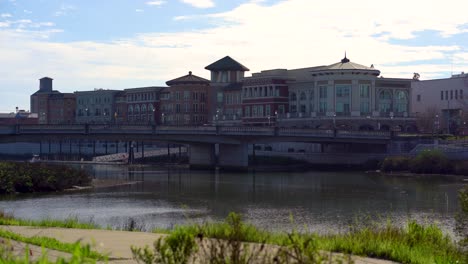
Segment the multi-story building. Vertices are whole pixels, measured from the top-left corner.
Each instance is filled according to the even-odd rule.
[[[121,91],[115,90],[100,89],[96,89],[92,91],[85,91],[75,92],[76,100],[76,123],[114,123],[115,109],[114,110],[115,103],[115,95]]]
[[[160,108],[159,93],[166,87],[158,87],[152,86],[150,87],[133,88],[125,89],[124,91],[126,95],[127,113],[127,122],[132,123],[141,124],[154,123],[160,123]]]
[[[127,101],[126,93],[123,91],[121,91],[115,94],[114,114],[113,112],[114,119],[114,122],[118,124],[127,123],[127,104],[126,99]]]
[[[56,124],[73,123],[75,120],[75,98],[74,94],[68,93],[60,93],[59,91],[53,90],[53,79],[48,77],[40,78],[40,88],[38,91],[31,95],[30,100],[31,113],[37,113],[38,117],[38,122],[41,124]]]
[[[212,95],[210,108],[212,112],[212,120],[217,122],[219,121],[240,119],[242,115],[242,108],[240,99],[241,97],[242,84],[241,82],[244,77],[245,72],[250,70],[249,69],[230,57],[227,56],[205,67],[205,69],[209,70],[211,74],[211,86],[213,91]]]
[[[387,78],[379,77],[380,73],[373,65],[369,67],[352,62],[346,56],[340,62],[325,66],[288,70],[279,70],[263,71],[245,79],[243,89],[244,121],[248,124],[266,124],[271,123],[273,114],[278,117],[278,125],[284,126],[322,128],[332,128],[364,130],[402,130],[407,131],[416,129],[414,119],[409,115],[411,79]]]
[[[211,92],[210,81],[192,74],[190,71],[189,74],[166,82],[169,87],[165,89],[161,92],[161,106],[160,110],[161,114],[161,123],[164,125],[201,125],[210,121],[210,115],[209,111]]]
[[[456,133],[462,129],[466,129],[468,120],[468,74],[463,72],[460,74],[453,75],[449,78],[429,80],[416,80],[412,82],[412,106],[411,111],[417,117],[419,126],[424,132],[438,131],[442,131],[450,133]]]
[[[0,125],[5,125],[24,124],[38,124],[38,117],[37,113],[32,113],[22,110],[18,110],[17,108],[16,112],[6,113],[0,113]]]
[[[75,95],[72,93],[54,93],[49,95],[48,100],[48,114],[47,120],[49,124],[70,124],[75,122],[75,114],[76,104]]]

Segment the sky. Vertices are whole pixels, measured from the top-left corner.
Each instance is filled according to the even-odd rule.
[[[54,89],[63,92],[91,90],[95,88],[114,89],[148,86],[162,86],[167,81],[187,74],[191,70],[197,76],[209,78],[209,72],[203,68],[228,54],[251,70],[247,75],[263,70],[281,68],[290,69],[332,64],[341,60],[346,52],[350,61],[369,66],[373,63],[384,77],[412,78],[414,72],[420,73],[422,79],[447,78],[453,73],[468,72],[468,0],[394,0],[390,1],[356,0],[174,0],[0,0],[0,112],[13,112],[16,106],[29,111],[29,96],[40,88],[38,79],[47,76],[54,79]]]

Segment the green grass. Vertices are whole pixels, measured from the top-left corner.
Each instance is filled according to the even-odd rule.
[[[107,257],[95,251],[91,250],[89,245],[81,246],[79,242],[73,243],[65,243],[57,240],[53,238],[37,236],[30,237],[26,237],[6,230],[0,228],[0,237],[7,239],[34,245],[40,246],[45,248],[52,249],[73,254],[78,250],[83,257],[92,259],[97,260],[106,260]]]
[[[40,220],[27,220],[23,219],[15,218],[10,215],[3,213],[5,212],[0,212],[0,225],[26,226],[43,227],[56,227],[65,228],[88,229],[99,229],[99,227],[95,224],[90,221],[86,223],[85,222],[81,222],[76,218],[70,218],[63,220],[46,219]]]
[[[418,264],[433,263],[443,264],[456,263],[463,263],[464,254],[452,239],[442,233],[441,229],[434,224],[422,225],[410,220],[405,227],[396,227],[388,223],[384,226],[375,224],[368,225],[364,227],[354,228],[348,233],[329,235],[322,235],[306,233],[299,235],[306,239],[314,240],[320,250],[332,251],[369,257],[390,260],[402,263],[414,263]],[[201,236],[213,238],[228,239],[234,230],[226,221],[219,223],[207,223],[200,225],[176,226],[172,231],[159,229],[153,231],[160,233],[185,232],[193,236]],[[289,246],[288,233],[273,233],[261,230],[249,224],[242,223],[237,234],[240,240],[246,242],[265,243],[284,246]]]

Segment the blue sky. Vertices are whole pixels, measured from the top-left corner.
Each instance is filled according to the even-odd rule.
[[[468,71],[468,5],[465,1],[395,0],[386,4],[368,0],[342,1],[329,2],[314,0],[165,0],[132,0],[0,0],[0,55],[2,62],[0,69],[0,92],[3,98],[0,107],[0,112],[11,112],[17,106],[23,109],[29,109],[29,95],[37,90],[39,77],[48,76],[54,78],[54,88],[63,92],[101,88],[118,89],[151,85],[164,85],[165,81],[186,74],[189,70],[200,76],[207,78],[209,74],[203,67],[220,58],[229,54],[255,72],[273,68],[296,68],[332,64],[341,59],[345,50],[352,61],[366,65],[374,64],[385,77],[411,77],[414,72],[419,72],[424,79],[449,77],[452,72]]]

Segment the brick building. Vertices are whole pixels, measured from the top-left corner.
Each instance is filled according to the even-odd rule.
[[[210,121],[211,114],[209,110],[211,93],[210,81],[192,74],[190,71],[189,74],[166,82],[169,87],[161,91],[161,109],[160,107],[161,124],[166,125],[201,125]]]
[[[126,98],[127,110],[127,122],[137,124],[160,123],[160,98],[159,100],[160,92],[166,87],[160,87],[152,86],[150,87],[130,88],[124,90]]]

